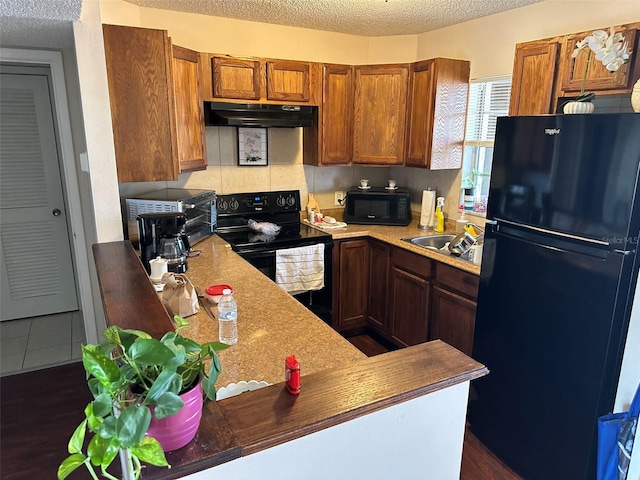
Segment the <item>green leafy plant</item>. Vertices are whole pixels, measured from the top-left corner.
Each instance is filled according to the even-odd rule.
[[[180,335],[179,331],[189,324],[181,317],[175,315],[176,331],[168,332],[159,341],[143,331],[122,329],[116,326],[108,327],[103,334],[105,341],[99,344],[82,345],[82,362],[87,373],[88,385],[95,399],[84,410],[85,418],[73,433],[68,445],[69,456],[59,466],[58,479],[63,480],[72,472],[84,464],[94,480],[98,479],[95,467],[99,467],[103,476],[111,480],[118,480],[106,471],[121,449],[128,451],[128,469],[134,473],[134,479],[139,478],[143,462],[154,465],[170,467],[160,444],[156,439],[145,435],[152,419],[151,406],[157,418],[165,418],[178,412],[184,405],[178,394],[193,388],[200,380],[207,399],[216,400],[215,383],[222,369],[216,352],[229,346],[215,341],[202,344]],[[89,441],[84,453],[85,440]],[[86,438],[88,432],[94,436]],[[207,371],[206,362],[210,362]]]

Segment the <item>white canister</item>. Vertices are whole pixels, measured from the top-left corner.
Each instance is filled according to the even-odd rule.
[[[159,256],[154,259],[149,261],[149,263],[151,270],[150,278],[153,283],[160,283],[163,275],[168,272],[168,264],[167,260]]]
[[[483,249],[483,245],[473,245],[472,247],[471,245],[468,255],[469,261],[470,261],[476,265],[481,265]]]

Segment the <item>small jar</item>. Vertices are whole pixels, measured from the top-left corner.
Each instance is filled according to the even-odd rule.
[[[309,211],[308,216],[308,221],[311,223],[316,223],[316,215],[315,208],[311,208]]]

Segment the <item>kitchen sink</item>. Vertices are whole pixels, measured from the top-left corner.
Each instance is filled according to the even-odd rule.
[[[436,235],[426,235],[414,237],[407,238],[403,238],[402,240],[422,247],[434,250],[440,250],[444,248],[447,243],[454,239],[456,235],[450,234],[440,234]],[[447,249],[446,253],[449,253]]]

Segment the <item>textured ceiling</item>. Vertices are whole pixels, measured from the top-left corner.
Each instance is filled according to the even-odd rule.
[[[73,36],[72,21],[80,19],[82,0],[0,0],[0,45],[5,46],[28,47],[73,48]]]
[[[458,23],[543,1],[544,0],[125,0],[130,3],[146,7],[194,13],[267,23],[367,36],[384,36],[422,33]]]
[[[141,6],[267,23],[369,36],[381,36],[423,33],[431,30],[539,2],[544,0],[125,0]],[[80,18],[83,0],[0,0],[0,45],[9,46],[68,48],[73,46],[72,22]]]

